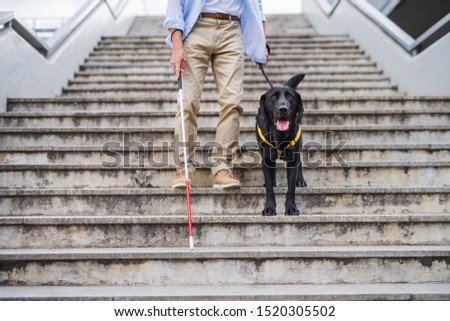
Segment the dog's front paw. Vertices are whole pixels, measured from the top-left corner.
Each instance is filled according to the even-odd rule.
[[[297,180],[296,186],[299,187],[307,187],[307,184],[305,180],[303,179],[305,178],[301,178]]]
[[[276,216],[276,211],[275,207],[269,206],[268,206],[262,211],[262,215],[265,216]]]
[[[300,215],[300,213],[296,206],[294,205],[292,206],[286,207],[285,215],[288,216],[296,216]]]

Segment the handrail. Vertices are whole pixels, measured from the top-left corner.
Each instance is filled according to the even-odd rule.
[[[27,28],[24,23],[22,23],[20,19],[16,17],[15,17],[10,21],[11,23],[11,28],[17,32],[23,38],[34,48],[40,53],[45,56],[47,56],[50,48],[40,39],[39,39],[35,33]]]
[[[412,55],[416,55],[436,41],[445,34],[450,31],[450,13],[444,17],[419,37],[415,39],[408,34],[395,23],[380,12],[365,0],[348,0],[352,5],[377,25],[388,35],[408,52]]]
[[[112,9],[107,0],[97,0],[95,1],[88,1],[52,35],[53,36],[45,41],[41,39],[31,30],[17,17],[16,17],[14,12],[0,12],[0,26],[4,26],[7,28],[11,28],[40,53],[45,57],[48,58],[73,34],[75,30],[79,28],[83,23],[101,4],[105,3],[109,9],[114,19],[117,19],[127,4],[128,0],[120,0],[118,4]]]
[[[340,1],[341,0],[334,0],[333,3],[329,4],[331,3],[327,0],[316,0],[316,1],[320,8],[327,16],[331,16],[337,7]]]
[[[118,2],[115,7],[112,7],[109,2],[108,0],[103,0],[107,5],[111,13],[116,20],[118,18],[125,7],[127,3],[128,2],[123,0]]]
[[[435,42],[450,31],[450,13],[449,13],[430,28],[420,36],[418,37],[413,45],[413,47],[421,51]]]
[[[75,31],[87,18],[97,7],[101,5],[102,1],[88,1],[70,18],[53,34],[51,38],[47,39],[46,43],[50,49],[48,55],[50,55]]]
[[[0,25],[4,25],[8,23],[14,19],[14,12],[0,12]]]

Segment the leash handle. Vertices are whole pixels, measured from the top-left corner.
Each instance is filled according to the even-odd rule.
[[[271,82],[264,69],[262,65],[263,64],[258,64],[263,75],[265,79],[272,89],[274,86],[272,82]]]

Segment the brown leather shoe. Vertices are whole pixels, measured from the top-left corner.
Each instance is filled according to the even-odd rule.
[[[185,174],[184,170],[178,170],[176,173],[176,177],[171,183],[171,187],[175,189],[186,188],[185,175]],[[188,175],[189,179],[189,183],[191,186],[192,178],[192,174],[190,171]]]
[[[240,188],[240,181],[235,178],[230,169],[223,169],[216,173],[215,177],[214,178],[214,183],[213,188],[223,189]]]

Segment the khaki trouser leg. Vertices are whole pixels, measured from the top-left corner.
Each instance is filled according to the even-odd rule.
[[[183,74],[183,96],[186,137],[188,142],[187,149],[188,169],[192,174],[195,170],[192,162],[194,157],[195,149],[194,143],[197,141],[197,126],[196,116],[200,109],[200,100],[203,88],[205,77],[208,69],[211,43],[211,38],[207,34],[209,30],[199,23],[191,32],[184,42],[183,46],[187,56],[187,60]],[[178,111],[176,115],[176,122],[174,142],[179,144],[182,140],[182,134],[180,105],[178,102]],[[178,170],[184,168],[184,152],[181,145],[179,149],[175,144],[175,163]]]
[[[218,98],[218,102],[221,107],[219,121],[217,125],[216,138],[216,143],[217,147],[214,151],[212,160],[215,165],[212,169],[213,176],[219,171],[223,169],[231,168],[232,159],[239,147],[239,135],[240,125],[239,118],[242,113],[242,108],[240,105],[242,99],[243,93],[244,63],[244,56],[241,31],[238,22],[222,21],[219,21],[219,36],[215,39],[216,47],[212,55],[212,70],[217,89],[219,93]]]

